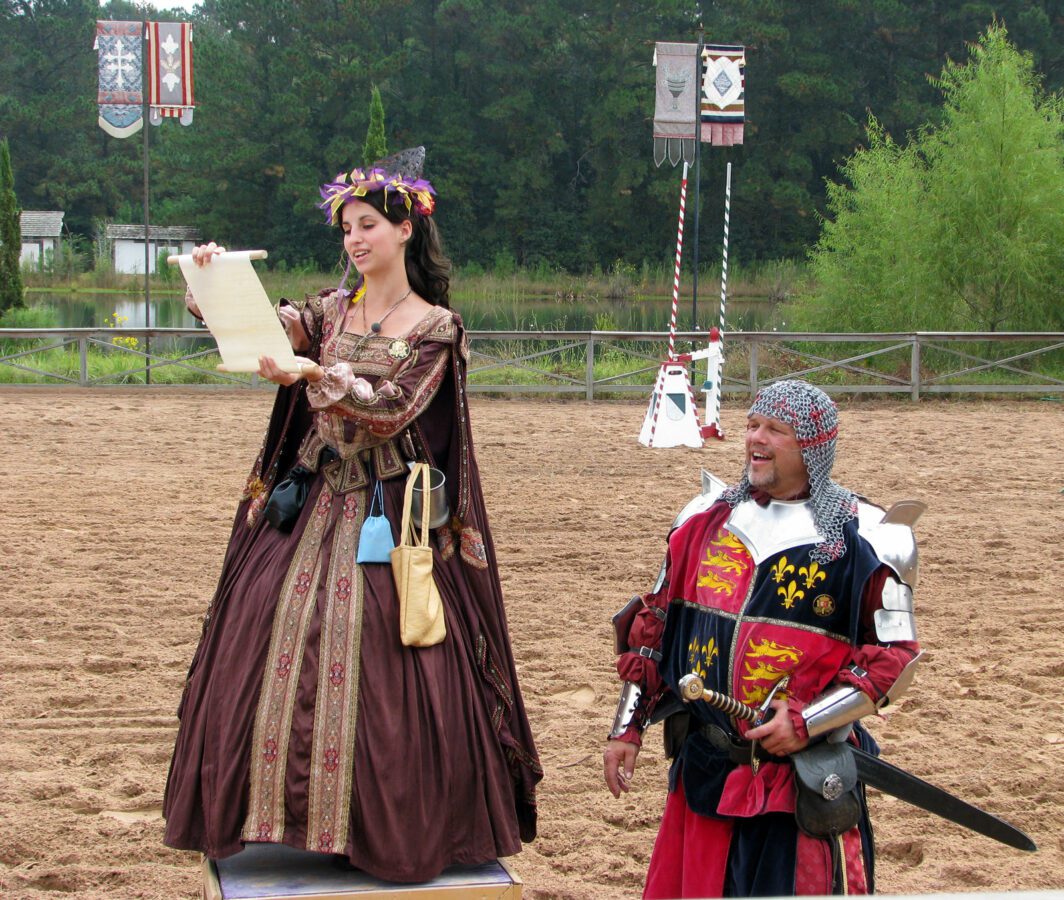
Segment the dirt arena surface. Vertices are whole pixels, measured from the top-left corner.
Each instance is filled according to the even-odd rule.
[[[236,499],[259,444],[272,396],[263,392],[50,388],[0,391],[0,444],[6,464],[0,488],[0,891],[2,897],[173,898],[198,896],[199,858],[163,847],[160,811],[181,686],[218,573]],[[886,796],[871,794],[879,847],[878,886],[881,893],[1034,890],[1064,886],[1064,577],[1064,407],[1052,401],[854,403],[844,399],[837,479],[882,504],[913,496],[930,504],[917,529],[922,555],[917,622],[928,654],[908,696],[872,727],[887,758],[1024,828],[1041,847],[1034,856],[1002,846]],[[666,769],[657,730],[649,734],[631,794],[614,801],[601,782],[601,750],[617,700],[609,616],[632,594],[653,584],[672,517],[696,491],[702,464],[730,482],[740,474],[744,403],[727,402],[724,423],[730,439],[701,450],[646,450],[636,444],[644,404],[475,399],[474,426],[522,684],[546,773],[540,793],[540,837],[514,861],[529,900],[638,897],[664,798]]]

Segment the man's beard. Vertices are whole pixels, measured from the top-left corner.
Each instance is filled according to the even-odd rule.
[[[746,472],[746,477],[752,487],[759,489],[765,489],[774,486],[778,480],[778,471],[776,467],[775,461],[773,458],[770,471],[762,471],[756,476],[753,474],[750,463],[747,463]]]

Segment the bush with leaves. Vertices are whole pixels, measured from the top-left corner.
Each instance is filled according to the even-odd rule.
[[[1053,330],[1064,327],[1064,306],[1059,302],[1064,286],[1064,104],[1059,96],[1045,96],[1030,59],[1009,42],[1004,25],[993,25],[972,48],[967,64],[947,64],[936,84],[945,101],[940,124],[926,126],[903,145],[895,143],[872,116],[868,125],[869,144],[840,165],[845,183],[828,184],[829,217],[812,252],[813,292],[799,303],[795,317],[800,328],[838,330]]]

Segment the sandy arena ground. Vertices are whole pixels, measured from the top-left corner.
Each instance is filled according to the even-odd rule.
[[[0,482],[0,895],[7,897],[174,898],[196,896],[200,888],[199,858],[163,847],[160,810],[180,688],[219,569],[236,499],[259,442],[272,397],[265,392],[48,388],[0,392],[0,439],[7,473]],[[923,564],[917,607],[926,660],[911,693],[873,728],[887,758],[1024,828],[1041,847],[1034,856],[1005,847],[884,795],[871,797],[879,847],[878,886],[882,893],[1033,890],[1064,886],[1064,604],[1059,596],[1064,564],[1064,417],[1057,401],[843,403],[838,480],[883,504],[913,496],[931,507],[918,526]],[[740,472],[743,413],[733,400],[724,415],[730,439],[702,450],[649,451],[636,445],[643,403],[565,403],[475,399],[474,424],[522,684],[546,773],[540,796],[540,837],[514,861],[529,900],[638,897],[665,794],[666,767],[657,733],[650,733],[632,793],[615,801],[602,784],[601,751],[617,699],[609,616],[632,594],[653,584],[674,513],[697,491],[700,464],[733,481]]]

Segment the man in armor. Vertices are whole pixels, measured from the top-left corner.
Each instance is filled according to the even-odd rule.
[[[912,591],[917,581],[916,545],[911,528],[921,504],[898,504],[887,513],[831,480],[837,434],[837,409],[826,393],[803,381],[781,381],[760,390],[748,414],[743,478],[729,489],[715,481],[682,511],[669,535],[667,556],[654,590],[633,599],[617,617],[621,700],[603,757],[606,784],[615,797],[629,789],[643,732],[650,722],[665,719],[666,752],[672,759],[667,802],[649,866],[644,898],[873,893],[873,842],[862,785],[830,776],[823,785],[839,785],[806,802],[800,776],[815,749],[844,749],[844,741],[876,754],[875,742],[858,721],[897,699],[910,683],[920,654],[913,617]],[[701,700],[681,704],[681,677],[690,676],[732,705],[732,714]]]

